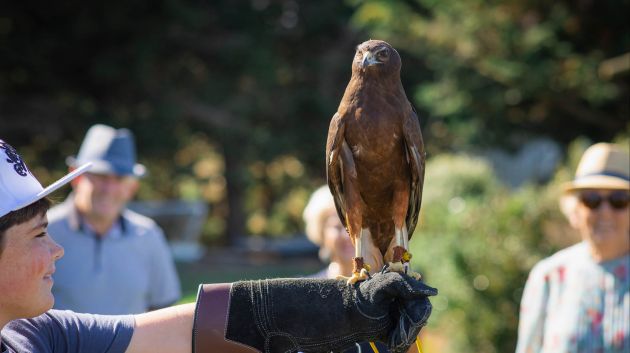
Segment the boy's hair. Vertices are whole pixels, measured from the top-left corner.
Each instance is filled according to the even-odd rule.
[[[0,255],[1,257],[4,247],[4,236],[6,231],[13,226],[21,224],[30,220],[34,217],[46,213],[50,207],[52,203],[48,198],[45,197],[27,206],[0,217]]]

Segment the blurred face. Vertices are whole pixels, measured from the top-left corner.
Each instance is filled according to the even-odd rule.
[[[73,183],[76,196],[76,205],[80,212],[86,217],[108,221],[113,221],[118,218],[121,212],[129,201],[132,199],[136,192],[139,184],[136,178],[127,176],[107,175],[87,173],[78,178],[74,184]]]
[[[331,260],[339,262],[350,262],[354,254],[354,248],[349,236],[335,211],[333,210],[325,218],[323,230],[323,246],[328,250],[331,255]]]
[[[5,230],[5,247],[0,259],[0,320],[8,321],[18,318],[32,317],[37,316],[53,307],[54,300],[51,290],[53,283],[52,275],[55,270],[55,261],[63,256],[63,248],[53,241],[46,231],[47,225],[47,219],[45,215],[39,215],[28,221]]]
[[[628,192],[623,190],[585,190],[578,193],[578,203],[576,209],[574,226],[578,229],[583,239],[587,241],[594,246],[606,252],[618,253],[622,254],[627,253],[630,249],[630,209],[628,206]]]

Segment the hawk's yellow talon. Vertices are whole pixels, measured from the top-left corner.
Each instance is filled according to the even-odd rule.
[[[412,258],[412,254],[407,251],[406,250],[402,257],[402,262],[409,262],[411,259]]]
[[[348,277],[341,275],[336,276],[337,281],[338,280],[345,280],[348,285],[351,285],[360,281],[366,280],[368,279],[368,275],[367,270],[363,269],[359,272],[354,272],[353,271],[352,276]]]

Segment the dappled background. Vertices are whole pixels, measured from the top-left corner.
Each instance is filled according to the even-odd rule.
[[[537,260],[576,240],[557,209],[558,184],[569,179],[581,152],[593,141],[616,141],[628,146],[629,120],[630,35],[626,18],[630,1],[459,1],[455,0],[329,1],[154,1],[117,1],[36,3],[25,1],[4,1],[0,6],[0,136],[19,149],[44,184],[65,173],[64,157],[76,153],[86,128],[98,122],[132,129],[136,135],[140,160],[150,171],[139,192],[138,201],[188,200],[208,207],[202,221],[200,241],[208,251],[200,261],[179,264],[186,293],[194,293],[195,281],[298,275],[322,266],[296,239],[303,239],[301,213],[311,191],[325,182],[324,153],[328,125],[350,77],[350,66],[355,46],[368,38],[387,40],[402,56],[402,81],[409,99],[419,112],[429,158],[421,219],[412,243],[415,264],[429,283],[441,289],[427,333],[427,352],[508,352],[514,350],[520,296],[528,271]],[[281,259],[261,255],[270,240],[285,250]],[[226,269],[216,276],[219,263],[229,264],[231,272]]]

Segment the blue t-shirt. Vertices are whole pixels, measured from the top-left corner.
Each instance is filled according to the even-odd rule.
[[[0,350],[3,353],[77,353],[85,352],[94,353],[121,353],[125,352],[130,342],[133,333],[135,320],[132,315],[111,316],[103,315],[81,314],[70,311],[51,310],[35,318],[14,320],[8,323],[1,331],[2,342]]]

